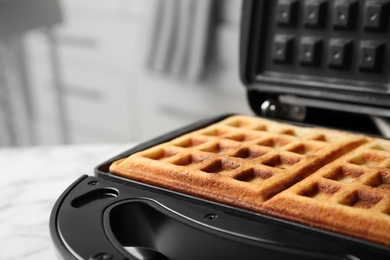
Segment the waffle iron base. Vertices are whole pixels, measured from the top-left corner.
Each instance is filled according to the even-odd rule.
[[[226,117],[226,116],[205,120],[142,144],[103,163],[95,169],[95,177],[82,176],[69,187],[58,200],[52,211],[50,223],[51,234],[59,259],[86,259],[90,260],[111,259],[146,259],[150,260],[169,259],[173,260],[244,259],[331,259],[337,260],[378,259],[388,259],[390,255],[390,248],[385,246],[267,216],[142,183],[111,174],[108,169],[113,161],[175,137],[218,121]]]

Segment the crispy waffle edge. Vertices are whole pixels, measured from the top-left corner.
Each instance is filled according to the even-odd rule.
[[[219,122],[134,154],[113,163],[109,168],[112,173],[128,178],[234,206],[355,237],[390,246],[390,190],[387,185],[387,177],[390,185],[390,141],[351,133],[314,127],[302,127],[255,117],[238,115],[229,117]],[[346,177],[338,179],[325,175],[346,166]],[[368,164],[374,157],[384,160],[375,165]],[[382,188],[374,186],[383,181]],[[373,157],[365,158],[365,152]],[[367,165],[361,162],[367,159]],[[357,177],[359,171],[363,173]]]

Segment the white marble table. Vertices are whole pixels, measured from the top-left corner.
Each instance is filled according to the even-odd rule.
[[[0,149],[0,259],[4,260],[21,259],[27,260],[38,259],[56,259],[54,248],[51,241],[49,229],[49,219],[52,207],[59,196],[70,184],[83,174],[92,175],[94,167],[100,163],[134,146],[134,144],[108,144],[104,145],[71,146],[51,147],[19,148]]]

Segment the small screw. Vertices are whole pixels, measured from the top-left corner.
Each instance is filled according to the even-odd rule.
[[[88,185],[94,186],[100,183],[97,181],[90,181],[92,182],[88,182]]]
[[[97,254],[96,254],[89,259],[92,260],[108,260],[112,259],[112,255],[111,255],[107,253],[99,253]]]
[[[270,100],[265,100],[261,105],[261,111],[264,116],[272,117],[276,117],[278,114],[279,113],[277,105],[279,104],[278,102]]]
[[[213,214],[208,214],[205,216],[205,220],[214,220],[218,218],[218,215],[216,214],[211,213]]]
[[[372,56],[367,54],[366,57],[365,57],[367,62],[371,62],[373,59],[373,57]]]
[[[299,114],[303,113],[303,111],[302,107],[298,106],[294,106],[292,110],[295,114]]]
[[[312,54],[308,49],[307,52],[306,50],[304,54],[306,58],[310,58]]]
[[[372,21],[372,22],[376,20],[378,16],[378,14],[376,13],[371,13],[369,16],[370,21]]]
[[[277,48],[276,51],[276,55],[280,56],[281,55],[283,54],[283,50],[281,48]]]

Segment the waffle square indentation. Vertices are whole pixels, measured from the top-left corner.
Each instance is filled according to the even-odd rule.
[[[188,166],[192,165],[197,164],[209,158],[209,156],[205,155],[188,155],[183,157],[182,157],[173,162],[172,163],[179,166]]]
[[[243,149],[239,149],[235,154],[234,152],[233,157],[236,157],[246,159],[254,159],[259,157],[267,153],[269,151],[256,149],[250,148],[241,148]]]
[[[220,142],[218,143],[214,143],[201,148],[200,150],[206,152],[218,154],[225,154],[229,151],[237,148],[241,145],[237,144],[234,144],[230,142]]]
[[[312,198],[315,199],[321,200],[325,200],[332,196],[335,193],[340,190],[341,186],[331,185],[320,182],[321,183],[316,183],[305,189],[300,192],[299,195]]]
[[[358,208],[369,209],[376,205],[383,197],[382,195],[379,195],[365,192],[361,191],[355,191],[350,194],[347,195],[340,203],[340,204],[352,207]]]
[[[340,182],[345,183],[350,183],[354,181],[363,174],[364,174],[364,171],[362,170],[350,167],[345,167],[343,166],[338,168],[324,176],[326,178]]]
[[[239,163],[234,162],[227,160],[216,160],[201,170],[208,173],[212,173],[225,174],[225,173],[233,170],[241,166]]]
[[[215,136],[215,137],[219,136],[223,136],[229,133],[230,131],[225,129],[221,129],[217,128],[219,129],[209,129],[205,131],[199,132],[203,135],[208,136]]]
[[[178,152],[178,151],[171,149],[167,148],[163,148],[165,149],[152,150],[147,153],[143,153],[142,156],[150,159],[157,160],[163,160],[171,157],[179,153]]]
[[[318,141],[325,142],[327,141],[327,137],[323,134],[313,134],[313,136],[312,136],[308,139]]]
[[[385,156],[374,153],[368,153],[367,151],[367,153],[360,155],[359,155],[348,160],[349,163],[362,166],[376,166],[388,158]]]
[[[390,154],[390,146],[386,146],[379,144],[374,144],[374,145],[369,148],[371,149],[380,151],[389,152]]]
[[[195,147],[208,141],[203,138],[197,137],[192,137],[184,140],[180,140],[179,142],[175,142],[172,144],[179,147],[188,148]]]
[[[294,129],[283,129],[278,133],[288,135],[295,136],[296,134]]]
[[[232,140],[240,142],[246,142],[260,138],[261,136],[257,134],[247,133],[239,133],[235,134],[226,136],[226,138]]]
[[[300,158],[290,157],[279,155],[278,155],[271,158],[266,161],[262,162],[262,164],[275,168],[286,169],[297,163],[302,159]]]
[[[237,119],[235,120],[227,123],[228,127],[229,126],[237,128],[243,128],[254,129],[261,128],[261,130],[263,130],[267,127],[263,124],[259,125],[255,122],[257,121],[246,119]]]
[[[390,191],[390,175],[383,172],[379,172],[367,181],[365,184],[375,188],[382,189]]]
[[[312,154],[318,151],[323,147],[317,145],[317,146],[306,143],[302,144],[300,144],[288,150],[289,151],[299,154],[303,155],[307,155]]]
[[[290,141],[286,139],[278,137],[271,137],[273,138],[269,138],[261,140],[255,143],[258,144],[256,145],[263,146],[276,148],[280,148],[290,143]]]
[[[236,176],[235,175],[235,179],[240,181],[254,183],[260,183],[274,175],[274,173],[273,171],[269,171],[262,169],[252,168],[242,172]]]
[[[311,134],[313,135],[308,138],[311,140],[313,140],[328,143],[334,143],[338,141],[343,138],[343,135],[333,134],[327,134],[317,133],[315,134]]]

